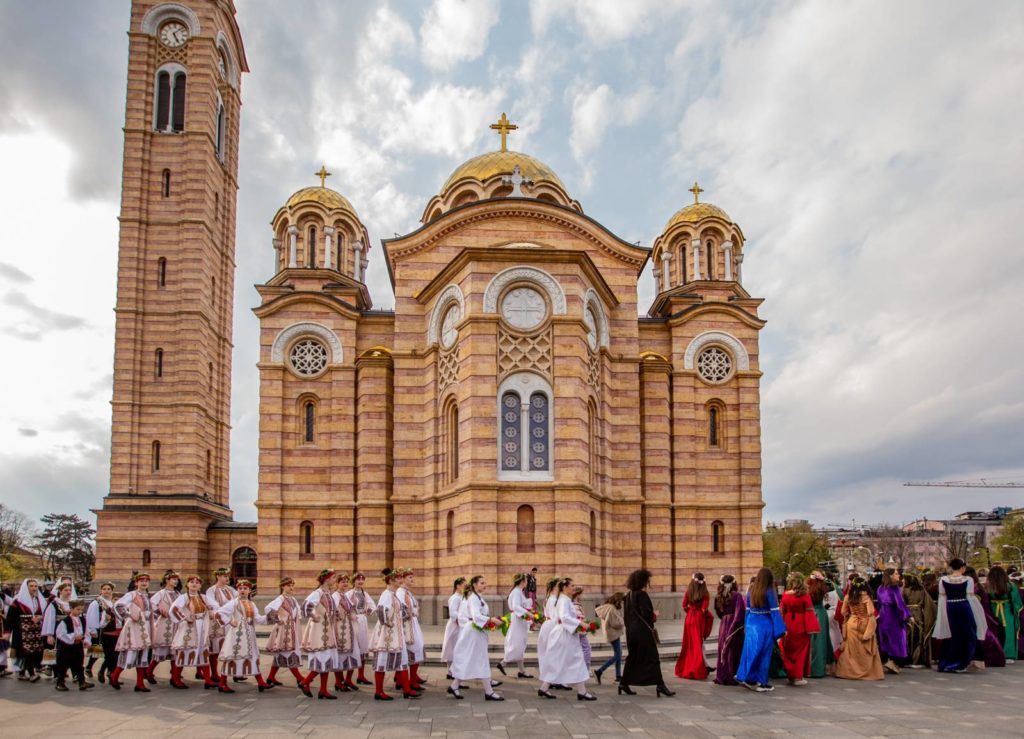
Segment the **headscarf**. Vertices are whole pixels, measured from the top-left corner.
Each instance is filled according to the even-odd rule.
[[[38,587],[38,580],[35,578],[26,578],[23,582],[15,599],[31,612],[35,612],[31,598],[29,594],[28,583],[30,581],[36,582]],[[46,606],[46,604],[37,588],[36,601],[36,606],[40,615],[42,614]]]
[[[62,580],[67,577],[67,581],[71,584],[72,591],[69,600],[78,600],[79,598],[73,579],[70,578],[66,576],[61,576],[55,584],[52,593],[56,597],[62,584]]]

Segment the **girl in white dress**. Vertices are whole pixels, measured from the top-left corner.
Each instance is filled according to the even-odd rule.
[[[118,654],[117,666],[110,677],[109,684],[116,689],[120,689],[119,677],[123,670],[135,668],[136,672],[135,692],[151,692],[144,683],[149,660],[151,638],[150,599],[148,592],[151,577],[145,573],[136,573],[133,579],[135,589],[127,592],[115,603],[115,610],[124,623],[115,648]]]
[[[260,692],[272,688],[265,681],[261,674],[259,665],[260,653],[256,633],[256,625],[265,625],[268,621],[258,610],[249,597],[252,589],[251,581],[243,579],[236,583],[238,596],[226,604],[215,613],[225,629],[224,640],[219,658],[221,672],[219,692],[226,693],[236,692],[227,686],[227,676],[255,676]]]
[[[548,689],[554,684],[570,685],[575,686],[578,700],[592,701],[597,699],[587,690],[586,683],[589,676],[589,669],[585,662],[581,642],[577,631],[581,621],[570,596],[573,586],[572,578],[564,578],[559,581],[556,589],[558,594],[554,609],[556,623],[547,640],[545,657],[540,674],[542,685],[538,692],[542,697],[553,698]]]
[[[230,573],[228,569],[222,567],[213,571],[214,584],[205,592],[207,604],[211,611],[216,612],[228,602],[237,596],[236,590],[228,585]],[[217,619],[213,618],[211,623],[210,646],[210,666],[213,679],[219,683],[220,679],[218,668],[219,654],[221,650],[224,637],[224,628]]]
[[[347,595],[351,581],[347,573],[339,573],[336,578],[336,588],[333,596],[337,611],[336,628],[339,660],[338,669],[335,673],[335,692],[358,691],[358,688],[352,680],[353,671],[361,664],[361,655],[356,634],[357,620],[352,604]]]
[[[273,624],[266,646],[267,651],[275,657],[267,678],[267,684],[274,686],[279,686],[284,684],[276,680],[277,671],[283,667],[289,670],[296,680],[299,688],[307,697],[311,697],[310,689],[299,669],[301,665],[301,608],[293,595],[294,587],[294,580],[288,576],[280,580],[280,595],[264,607],[264,613],[269,623]]]
[[[369,643],[369,636],[368,617],[376,611],[376,605],[373,599],[365,590],[365,575],[357,571],[352,577],[353,588],[346,593],[352,605],[356,618],[356,635],[361,657],[356,683],[360,685],[373,685],[365,676],[365,668]]]
[[[408,670],[408,655],[402,619],[402,607],[397,598],[396,593],[400,580],[399,571],[385,568],[382,573],[386,588],[377,601],[377,621],[369,640],[369,652],[373,657],[375,676],[375,700],[389,701],[394,699],[384,692],[384,679],[387,672],[396,672],[396,682],[402,687],[404,698],[418,698],[421,693],[410,690],[407,680]]]
[[[543,674],[546,657],[546,648],[549,637],[556,624],[555,606],[558,594],[556,590],[560,578],[554,577],[547,582],[544,608],[543,613],[545,619],[540,628],[537,641],[537,650],[539,671]],[[553,699],[556,697],[545,691],[538,690],[538,694]]]
[[[336,621],[338,615],[332,593],[335,581],[335,570],[327,569],[321,571],[317,577],[319,587],[308,595],[303,606],[303,612],[308,618],[302,637],[301,648],[308,658],[309,673],[305,680],[305,685],[309,686],[316,675],[320,676],[318,699],[336,700],[336,697],[327,690],[328,674],[339,669],[339,655],[338,651]],[[310,698],[311,693],[304,691]]]
[[[174,635],[175,625],[170,613],[171,608],[179,596],[177,589],[179,582],[179,577],[173,570],[167,570],[161,579],[161,589],[151,597],[151,611],[153,619],[150,661],[147,673],[147,679],[150,683],[155,684],[155,670],[159,663],[165,660],[171,660],[172,647],[171,643]]]
[[[104,683],[104,676],[111,674],[116,666],[117,657],[114,648],[116,641],[116,636],[120,628],[120,621],[115,614],[113,597],[114,589],[113,583],[105,582],[100,587],[100,594],[95,600],[91,602],[86,614],[86,623],[91,635],[93,644],[101,644],[104,651],[104,660],[99,670],[98,677],[100,683]]]
[[[458,638],[459,632],[458,615],[459,609],[464,599],[463,590],[467,578],[459,577],[454,581],[452,594],[448,600],[448,617],[443,638],[441,659],[448,668],[447,679],[452,680],[451,665],[454,658],[454,651]]]
[[[483,681],[486,701],[503,701],[504,697],[494,692],[491,677],[491,669],[488,654],[488,631],[502,624],[500,619],[491,617],[486,602],[483,597],[487,589],[487,581],[481,574],[471,578],[464,591],[465,597],[459,609],[460,632],[454,651],[454,659],[450,669],[454,679],[446,691],[456,699],[462,699],[460,689],[462,681],[478,679]]]
[[[498,670],[506,676],[505,666],[514,664],[518,665],[517,678],[529,679],[535,677],[525,672],[524,661],[530,624],[528,614],[532,611],[533,601],[525,595],[527,580],[526,573],[518,573],[513,578],[513,587],[509,593],[507,600],[510,617],[510,624],[504,640],[504,659],[498,663]]]
[[[403,577],[395,594],[403,606],[403,615],[407,648],[409,652],[409,672],[408,677],[411,689],[415,691],[424,691],[426,679],[419,677],[419,666],[424,658],[424,639],[419,620],[419,603],[411,591],[414,584],[414,571],[410,568],[402,568]]]
[[[183,689],[189,687],[182,681],[182,673],[185,666],[195,668],[203,678],[204,688],[211,689],[217,686],[210,673],[209,667],[210,653],[209,648],[212,617],[206,601],[201,591],[202,579],[197,575],[191,575],[186,582],[186,592],[177,597],[170,608],[170,616],[175,625],[171,643],[171,683],[174,688]]]

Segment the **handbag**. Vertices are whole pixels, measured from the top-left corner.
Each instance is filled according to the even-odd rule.
[[[43,652],[43,656],[41,664],[44,666],[49,665],[56,665],[56,648],[46,648]]]
[[[104,653],[103,648],[101,644],[92,644],[88,650],[88,655],[91,657],[104,657]]]
[[[655,645],[661,645],[660,637],[656,628],[656,627],[651,624],[647,623],[644,619],[637,614],[637,618],[649,629],[652,635]],[[631,592],[630,597],[633,597]]]

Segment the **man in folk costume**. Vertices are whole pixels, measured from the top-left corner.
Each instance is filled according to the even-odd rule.
[[[324,569],[317,575],[318,587],[308,595],[303,605],[303,613],[308,619],[302,636],[301,647],[308,659],[309,673],[305,680],[307,689],[316,675],[320,676],[318,699],[336,700],[335,696],[328,691],[327,684],[329,674],[339,669],[340,656],[338,650],[336,621],[338,617],[337,608],[332,595],[335,579],[335,571],[331,569]],[[311,697],[311,692],[306,689],[305,694]]]
[[[55,687],[57,691],[67,692],[66,675],[70,669],[73,679],[79,684],[79,690],[86,690],[94,687],[93,683],[86,682],[83,665],[86,649],[90,644],[90,639],[83,614],[86,606],[82,600],[72,600],[70,604],[70,613],[59,621],[55,631],[55,638],[57,645],[57,660],[55,670]]]
[[[236,583],[238,595],[218,610],[215,616],[225,628],[224,642],[219,656],[220,666],[220,683],[218,691],[222,693],[235,693],[227,684],[227,677],[255,676],[260,693],[272,687],[265,682],[259,667],[260,651],[257,641],[256,626],[266,624],[268,620],[258,610],[250,598],[252,582],[243,578]]]
[[[19,679],[34,682],[39,680],[38,672],[42,661],[43,643],[41,629],[46,603],[39,591],[38,581],[32,577],[22,581],[19,591],[9,606],[5,622],[5,629],[10,635],[10,642],[15,658]]]
[[[117,637],[120,633],[121,621],[115,611],[113,598],[114,586],[112,582],[105,582],[100,587],[100,592],[98,597],[90,603],[86,613],[86,625],[93,645],[100,644],[103,650],[103,661],[99,670],[98,679],[101,684],[105,681],[105,676],[112,673],[116,665],[117,656],[115,649]],[[85,673],[91,676],[88,666]]]
[[[294,580],[288,576],[280,580],[280,595],[264,607],[264,614],[272,627],[265,649],[275,657],[266,681],[270,686],[279,686],[284,684],[276,680],[277,671],[282,667],[289,670],[297,681],[297,685],[307,697],[311,697],[310,689],[299,669],[301,665],[301,636],[300,607],[293,595],[294,587]]]
[[[402,687],[404,698],[417,698],[421,694],[410,689],[408,682],[408,654],[402,619],[402,608],[396,594],[399,584],[398,572],[387,567],[381,572],[387,589],[377,599],[377,621],[369,640],[369,652],[373,657],[375,676],[375,700],[389,701],[394,699],[384,692],[384,680],[387,672],[396,672],[396,682]]]
[[[53,667],[56,663],[56,640],[55,635],[58,622],[68,616],[71,610],[70,602],[77,599],[74,594],[73,584],[69,581],[62,581],[55,586],[45,610],[41,632],[47,646],[42,664],[45,667]]]
[[[230,601],[237,597],[237,591],[228,585],[230,571],[226,568],[219,568],[213,571],[214,584],[207,590],[205,595],[208,607],[211,611],[216,612]],[[210,642],[210,667],[213,679],[220,684],[220,679],[218,671],[218,657],[222,647],[224,636],[224,628],[217,618],[213,618],[211,623]]]
[[[171,616],[171,608],[179,596],[177,589],[179,582],[179,576],[172,570],[167,570],[161,579],[161,589],[151,597],[151,610],[153,617],[152,639],[150,661],[146,677],[148,682],[155,684],[155,670],[159,662],[171,659],[172,642],[175,630],[175,623]]]
[[[376,605],[372,598],[364,589],[365,577],[362,573],[357,572],[352,576],[353,588],[345,593],[352,604],[356,619],[355,625],[356,629],[356,639],[360,652],[361,658],[356,683],[363,685],[373,685],[370,681],[366,679],[365,670],[369,639],[368,616],[376,611]]]
[[[149,665],[151,640],[151,606],[149,592],[150,576],[146,573],[135,573],[132,582],[134,589],[129,591],[116,602],[115,610],[122,620],[123,624],[115,649],[118,653],[118,663],[110,678],[110,687],[120,690],[119,677],[125,669],[136,669],[136,681],[135,692],[151,692],[144,682]]]
[[[412,592],[412,587],[414,583],[414,571],[410,568],[402,568],[404,575],[399,584],[396,594],[403,607],[403,623],[409,658],[409,681],[411,689],[417,691],[424,691],[426,679],[419,677],[419,666],[424,658],[424,639],[419,620],[419,604]]]
[[[356,636],[356,615],[351,602],[347,595],[350,583],[348,573],[339,573],[336,577],[336,588],[333,594],[338,616],[336,622],[339,663],[339,670],[335,672],[335,690],[339,692],[358,691],[358,688],[352,680],[353,671],[361,665],[361,654]]]
[[[177,596],[170,608],[170,616],[174,623],[174,631],[171,641],[171,685],[178,689],[188,689],[182,678],[183,669],[187,667],[195,668],[204,681],[204,689],[211,689],[218,686],[211,676],[210,663],[210,634],[213,618],[205,598],[202,593],[202,579],[197,575],[190,575],[186,581],[186,592]]]

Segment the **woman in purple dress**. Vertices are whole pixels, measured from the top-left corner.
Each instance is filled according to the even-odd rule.
[[[973,579],[975,595],[981,605],[985,618],[985,632],[984,637],[978,640],[974,657],[975,666],[978,670],[984,667],[1003,667],[1007,664],[1003,645],[1003,638],[1004,634],[1002,625],[995,619],[988,592],[980,583],[975,568],[968,567],[965,572],[967,576]]]
[[[884,569],[881,583],[875,595],[878,605],[878,626],[879,644],[884,667],[892,674],[899,674],[899,664],[905,664],[908,654],[906,625],[912,620],[912,616],[902,596],[902,582],[900,574],[893,568]]]
[[[966,672],[973,659],[978,641],[984,639],[986,630],[985,616],[980,602],[974,595],[974,580],[965,576],[966,564],[961,558],[954,558],[949,562],[950,574],[942,576],[938,583],[938,610],[934,638],[941,640],[938,667],[938,672]]]
[[[714,603],[715,612],[720,620],[718,638],[718,655],[714,683],[721,685],[738,685],[735,675],[743,648],[745,603],[743,594],[737,590],[735,577],[731,575],[722,575]]]

